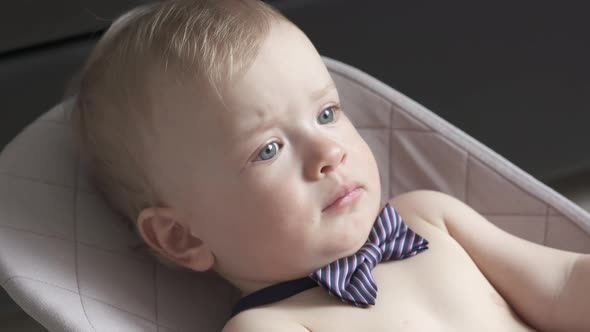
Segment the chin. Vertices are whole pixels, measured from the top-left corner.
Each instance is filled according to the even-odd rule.
[[[357,252],[366,242],[368,238],[377,216],[373,207],[376,204],[372,204],[369,206],[365,206],[363,209],[359,210],[360,214],[358,217],[361,220],[358,220],[357,226],[350,229],[350,233],[348,238],[344,241],[342,243],[346,245],[346,255],[342,256],[349,256]]]
[[[330,218],[323,224],[330,229],[328,238],[324,238],[324,245],[326,255],[335,260],[344,257],[350,256],[359,250],[366,242],[376,219],[382,207],[380,197],[373,192],[367,190],[364,197],[357,204],[354,208],[337,216],[336,219]]]

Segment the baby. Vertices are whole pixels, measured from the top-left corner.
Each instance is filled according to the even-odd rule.
[[[115,208],[129,218],[143,240],[162,261],[196,271],[214,271],[241,291],[241,297],[223,331],[590,331],[590,256],[557,250],[527,242],[498,229],[461,201],[437,191],[414,191],[382,202],[377,164],[371,150],[348,119],[334,83],[316,49],[301,30],[270,6],[258,0],[171,0],[137,8],[119,18],[98,43],[84,67],[74,106],[73,120],[87,164],[98,188]]]

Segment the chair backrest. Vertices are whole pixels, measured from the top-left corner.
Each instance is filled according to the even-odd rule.
[[[211,274],[171,270],[155,262],[153,258],[131,250],[140,241],[97,194],[84,171],[64,110],[64,104],[59,104],[28,126],[0,153],[0,284],[26,312],[51,331],[220,331],[238,294],[229,284]],[[372,148],[379,165],[382,184],[382,197],[387,198],[413,189],[431,189],[446,192],[465,201],[502,228],[535,242],[563,249],[590,253],[590,215],[486,147],[420,105],[366,74],[345,64],[324,58],[338,88],[344,110]]]

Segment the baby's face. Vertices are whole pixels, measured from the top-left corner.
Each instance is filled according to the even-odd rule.
[[[365,242],[380,207],[380,184],[376,162],[370,149],[347,118],[345,109],[341,110],[339,97],[331,77],[317,52],[306,36],[294,27],[282,23],[274,26],[253,64],[242,78],[234,82],[224,94],[229,111],[187,112],[184,118],[175,120],[174,135],[180,138],[175,146],[167,147],[174,153],[182,155],[182,162],[170,161],[166,172],[183,179],[183,186],[178,181],[178,190],[171,190],[184,214],[184,223],[188,224],[193,235],[201,240],[216,257],[215,269],[231,281],[246,280],[269,283],[301,277],[336,259],[353,253]],[[338,191],[350,183],[360,186],[360,196],[348,206],[326,209]]]

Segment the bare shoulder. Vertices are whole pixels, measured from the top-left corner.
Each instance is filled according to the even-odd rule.
[[[279,315],[275,315],[265,311],[255,310],[250,310],[243,312],[229,320],[223,328],[222,332],[259,332],[274,331],[297,332],[311,332],[302,325],[286,317]]]
[[[389,202],[402,217],[408,217],[415,216],[448,233],[444,217],[449,209],[457,210],[458,209],[464,209],[467,207],[463,202],[452,196],[442,192],[430,190],[415,190],[391,198]]]

